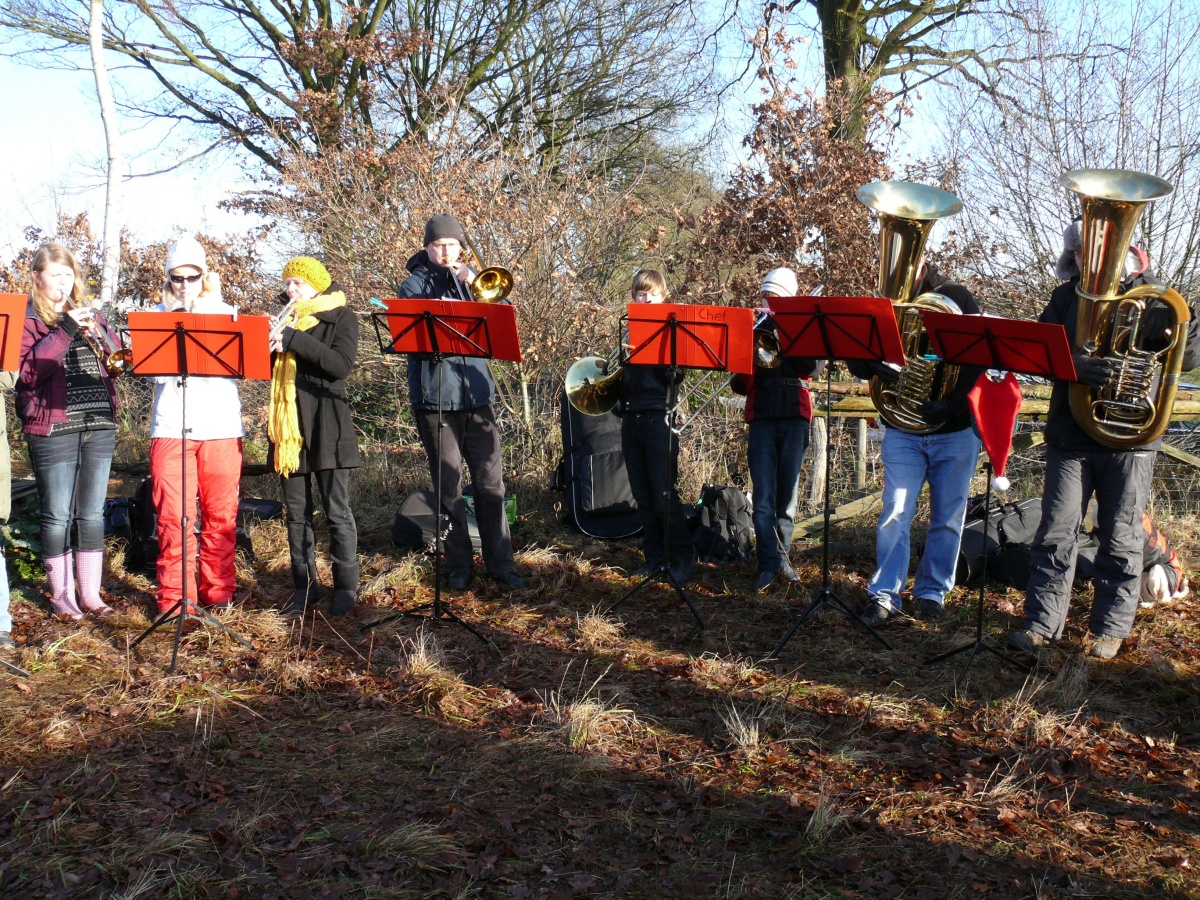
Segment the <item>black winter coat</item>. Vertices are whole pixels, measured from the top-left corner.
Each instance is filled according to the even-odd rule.
[[[297,365],[296,388],[298,417],[303,446],[300,452],[298,474],[330,469],[359,467],[362,461],[345,385],[356,361],[358,342],[358,322],[355,313],[346,305],[315,314],[319,324],[307,331],[288,331],[286,349],[295,353]]]
[[[447,411],[472,409],[490,405],[494,399],[495,385],[486,359],[454,355],[443,357],[440,366],[434,364],[432,355],[410,354],[408,358],[408,377],[411,406],[419,410],[435,410],[440,407]],[[457,279],[449,269],[433,264],[423,249],[408,260],[407,267],[411,274],[396,290],[399,298],[459,299]]]

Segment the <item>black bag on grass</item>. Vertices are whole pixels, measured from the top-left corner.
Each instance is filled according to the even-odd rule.
[[[698,559],[709,561],[743,561],[748,559],[751,553],[753,529],[752,508],[744,492],[735,486],[705,484],[696,508],[698,517],[694,535],[694,543]]]
[[[146,477],[139,485],[133,497],[125,501],[128,505],[128,535],[126,547],[126,565],[131,568],[143,570],[153,574],[156,569],[158,550],[158,517],[152,499],[152,478]],[[253,521],[282,518],[284,504],[280,501],[247,498],[240,500],[238,506],[236,532],[236,549],[252,562],[257,560],[247,526]],[[194,534],[199,536],[202,526],[199,510],[194,525]],[[179,527],[178,522],[164,527]],[[197,539],[195,546],[198,553],[199,544]]]
[[[432,491],[418,491],[404,497],[395,515],[393,525],[393,541],[395,545],[417,551],[432,550],[435,544],[435,499]],[[481,544],[477,523],[474,516],[468,511],[467,520],[472,547],[475,552],[480,552]]]
[[[994,497],[985,517],[984,496],[976,496],[969,501],[956,568],[956,584],[977,583],[982,573],[986,554],[989,578],[1009,584],[1011,579],[1020,580],[1020,575],[1004,573],[1020,563],[1015,553],[1007,562],[1002,562],[1001,555],[1006,548],[1029,544],[1035,536],[1040,521],[1041,501],[1037,497],[1005,503]],[[986,543],[984,538],[985,522],[988,533]],[[1025,569],[1027,573],[1028,562],[1026,556]]]

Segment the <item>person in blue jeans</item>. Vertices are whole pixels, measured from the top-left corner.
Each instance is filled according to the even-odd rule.
[[[910,528],[923,485],[929,484],[929,524],[925,550],[919,562],[911,594],[922,619],[937,619],[943,615],[946,594],[954,587],[958,553],[972,478],[976,469],[981,446],[967,403],[967,394],[983,370],[972,367],[960,367],[956,387],[947,397],[926,403],[921,412],[927,421],[943,423],[928,434],[911,433],[888,424],[881,444],[884,473],[883,506],[877,528],[877,566],[867,586],[868,602],[860,617],[869,626],[878,626],[902,610],[901,593],[908,577],[910,558]],[[956,303],[963,314],[979,314],[978,304],[968,289],[942,276],[932,265],[922,262],[917,274],[918,294],[933,291]],[[852,374],[861,378],[874,376],[895,384],[900,374],[884,362],[856,361],[847,364]]]
[[[790,582],[800,581],[788,558],[794,530],[799,482],[804,455],[808,447],[812,408],[810,396],[804,382],[823,372],[823,362],[813,359],[787,357],[776,365],[767,365],[756,355],[754,372],[750,375],[736,375],[731,382],[732,391],[746,395],[745,418],[748,424],[748,460],[753,489],[753,514],[756,543],[757,577],[753,587],[756,592],[764,591],[779,573]],[[760,291],[764,306],[770,308],[770,297],[792,297],[798,294],[797,277],[790,268],[776,268],[766,275]],[[758,327],[775,331],[772,321],[768,317]]]

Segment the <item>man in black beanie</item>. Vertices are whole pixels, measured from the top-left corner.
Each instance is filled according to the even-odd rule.
[[[500,437],[492,405],[495,387],[486,359],[447,355],[436,365],[432,356],[413,354],[408,359],[410,403],[429,463],[434,486],[438,484],[437,473],[441,469],[441,505],[450,522],[445,554],[448,571],[448,586],[453,590],[467,590],[473,581],[473,555],[462,492],[462,468],[464,460],[471,475],[483,556],[488,574],[498,583],[512,589],[525,588],[524,580],[516,573],[511,537],[505,510]],[[471,300],[470,286],[477,273],[460,261],[465,238],[462,226],[453,215],[439,213],[426,223],[424,235],[425,248],[410,258],[405,266],[410,274],[397,290],[399,298]],[[439,406],[444,427],[440,457],[437,438]]]

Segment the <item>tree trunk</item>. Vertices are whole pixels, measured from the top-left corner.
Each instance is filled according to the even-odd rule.
[[[817,511],[823,507],[825,478],[827,477],[825,456],[828,437],[828,419],[821,416],[814,416],[810,428],[810,451],[812,455],[811,472],[808,495],[808,509]]]
[[[839,137],[854,139],[861,145],[865,142],[866,127],[863,106],[871,87],[872,79],[870,74],[859,71],[859,53],[862,28],[862,3],[857,0],[814,0],[821,23],[827,101],[834,118],[834,132]]]
[[[109,306],[115,298],[119,273],[121,228],[119,215],[122,161],[116,111],[103,54],[102,33],[103,0],[91,0],[89,31],[90,51],[107,148],[107,183],[104,214],[103,247],[100,300],[102,306]]]

